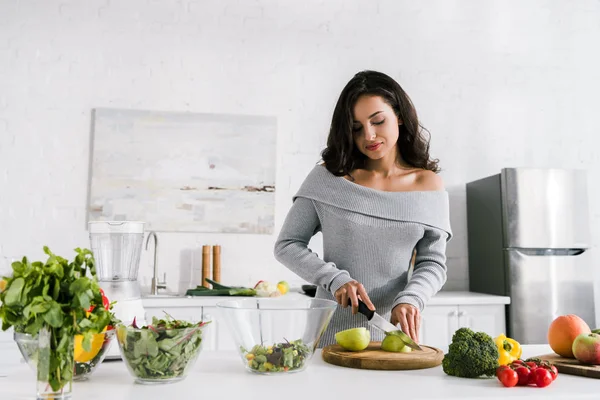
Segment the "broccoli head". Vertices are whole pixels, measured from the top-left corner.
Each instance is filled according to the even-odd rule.
[[[499,366],[498,360],[499,356],[498,349],[491,336],[483,332],[475,332],[468,328],[463,327],[457,330],[454,334],[449,349],[442,362],[443,371],[447,374],[453,376],[469,378],[474,378],[482,376],[494,376],[496,368]]]

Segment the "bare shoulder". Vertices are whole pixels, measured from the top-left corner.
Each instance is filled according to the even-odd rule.
[[[429,191],[441,191],[445,189],[443,180],[439,175],[432,171],[428,170],[423,170],[418,172],[416,179],[416,183],[420,190]]]

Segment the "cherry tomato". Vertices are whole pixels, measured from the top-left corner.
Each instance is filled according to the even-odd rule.
[[[535,362],[531,361],[524,363],[531,368],[533,370],[537,368],[538,366]]]
[[[511,365],[512,364],[516,366],[521,365],[525,365],[525,362],[523,360],[519,359],[512,361]]]
[[[538,369],[536,368],[530,368],[529,380],[528,384],[531,385],[536,385],[536,378],[535,371]]]
[[[517,384],[519,379],[517,373],[518,372],[516,372],[510,368],[503,368],[505,369],[501,369],[498,373],[498,378],[501,383],[506,387],[513,387]]]
[[[554,372],[553,377],[555,379],[557,378],[558,374],[558,370],[556,366],[552,365],[551,366],[551,370]]]
[[[545,387],[547,386],[553,381],[551,373],[545,368],[537,368],[533,373],[535,376],[535,384],[539,387]]]
[[[557,378],[558,374],[558,372],[557,368],[553,365],[545,365],[543,368],[549,371],[551,375],[553,381]]]
[[[527,386],[529,383],[531,373],[530,369],[522,365],[519,365],[515,370],[518,376],[518,385],[521,386]]]
[[[503,365],[499,366],[496,370],[496,376],[499,376],[499,374],[502,370],[507,369],[511,369],[509,365]]]

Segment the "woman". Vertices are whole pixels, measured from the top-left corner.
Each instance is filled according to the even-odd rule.
[[[448,195],[438,174],[437,160],[430,159],[428,141],[424,136],[411,100],[397,82],[385,74],[372,71],[363,71],[355,75],[344,88],[335,107],[326,148],[322,153],[323,163],[315,166],[298,191],[276,243],[274,252],[277,260],[304,279],[317,285],[317,298],[332,299],[340,304],[320,342],[320,347],[335,343],[335,333],[347,329],[368,325],[365,317],[356,316],[358,298],[418,342],[421,312],[431,297],[441,289],[446,280],[446,243],[451,237],[449,218]],[[323,260],[307,247],[311,237],[320,230],[323,236]],[[372,340],[383,340],[383,334],[376,330],[370,330]],[[414,267],[410,268],[414,253]]]

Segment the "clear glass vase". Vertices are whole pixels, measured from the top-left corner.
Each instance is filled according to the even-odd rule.
[[[54,400],[71,399],[74,364],[74,336],[57,334],[60,330],[49,328],[44,328],[39,331],[38,338],[37,381],[37,400]]]

